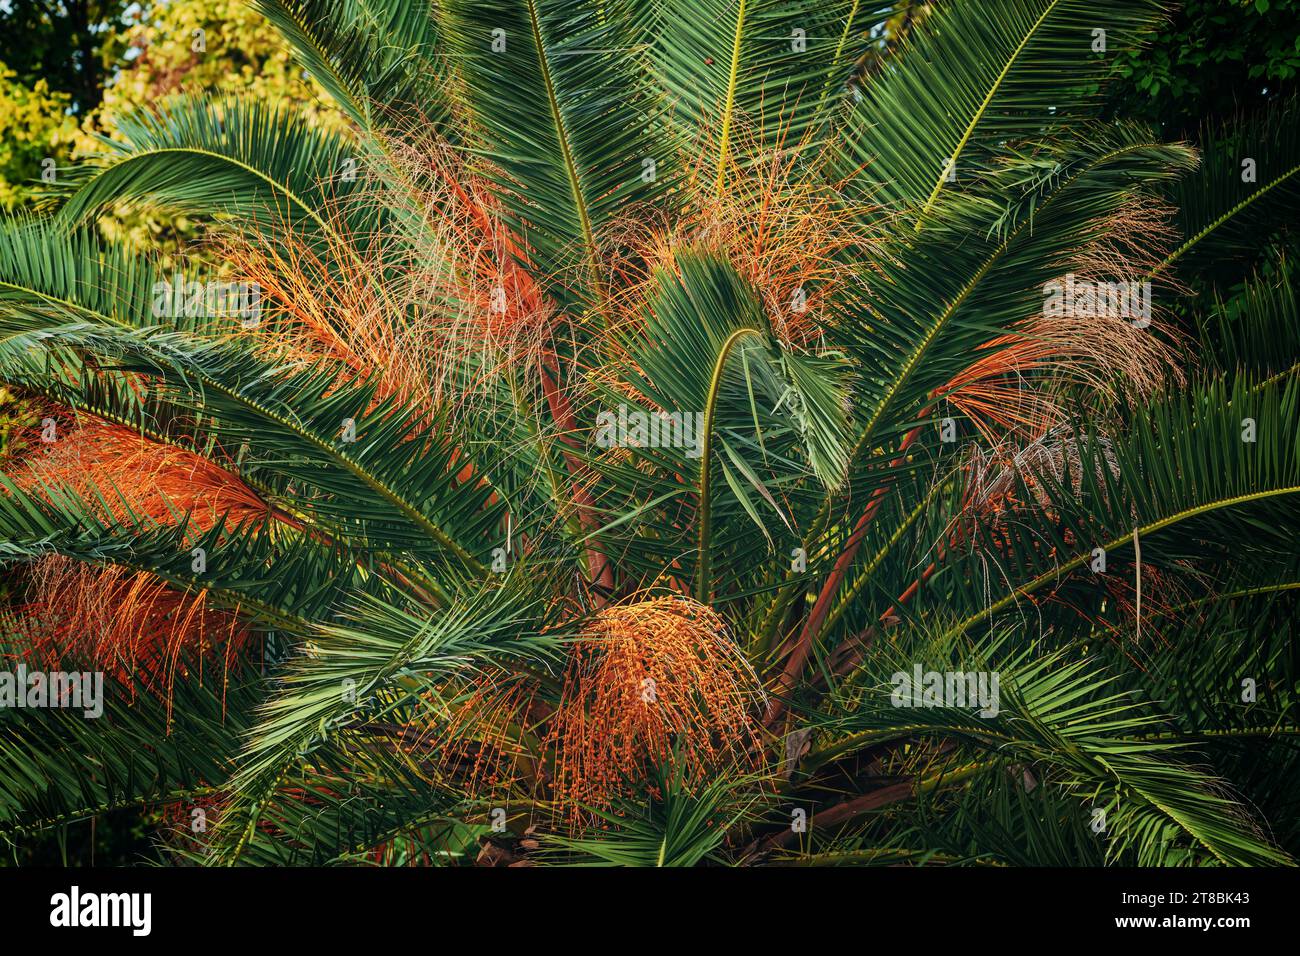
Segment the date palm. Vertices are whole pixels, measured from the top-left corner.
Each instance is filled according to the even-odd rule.
[[[9,654],[49,670],[105,670],[111,678],[103,719],[57,708],[0,713],[0,830],[11,840],[129,806],[162,808],[161,846],[170,859],[225,864],[380,862],[1283,864],[1296,853],[1293,617],[1300,490],[1294,298],[1287,261],[1242,262],[1243,309],[1184,294],[1202,262],[1237,262],[1241,230],[1275,229],[1294,208],[1300,164],[1293,107],[1216,134],[1204,155],[1096,114],[1111,54],[1139,43],[1162,12],[1155,3],[1030,0],[944,4],[869,78],[857,71],[882,13],[857,2],[504,0],[256,3],[349,120],[345,133],[315,127],[291,108],[188,94],[141,113],[32,220],[9,220],[0,233],[0,380],[44,402],[44,434],[8,465],[0,501],[1,556],[20,576],[3,628]],[[115,203],[181,211],[206,223],[204,247],[179,264],[99,239],[94,218]],[[1045,307],[1045,291],[1065,279],[1151,287],[1151,318]],[[998,675],[995,706],[895,693],[913,670]],[[256,284],[258,311],[207,308],[211,281]]]

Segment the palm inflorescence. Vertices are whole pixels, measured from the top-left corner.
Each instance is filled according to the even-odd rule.
[[[1186,294],[1201,264],[1241,256],[1241,237],[1294,214],[1300,159],[1292,106],[1213,132],[1200,152],[1100,114],[1112,54],[1139,44],[1164,13],[1157,3],[1012,0],[943,4],[876,70],[860,68],[873,41],[871,5],[843,0],[458,0],[379,3],[256,0],[347,120],[334,129],[291,107],[187,93],[137,114],[32,215],[0,225],[0,381],[40,401],[42,422],[7,465],[0,495],[0,550],[12,587],[2,626],[6,655],[32,669],[106,674],[103,717],[57,707],[0,711],[0,830],[10,842],[125,808],[150,808],[167,859],[221,864],[430,863],[1285,864],[1297,853],[1294,617],[1300,499],[1296,303],[1284,261],[1248,262],[1238,308]],[[95,221],[108,210],[145,206],[202,221],[204,241],[183,259],[103,239]]]

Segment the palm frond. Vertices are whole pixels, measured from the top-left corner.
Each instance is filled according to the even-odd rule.
[[[365,129],[384,125],[394,111],[417,103],[426,120],[450,134],[451,107],[445,86],[445,68],[440,69],[434,4],[423,1],[376,3],[353,0],[326,2],[322,0],[253,0],[253,6],[283,35],[298,59],[356,124]]]
[[[628,52],[632,46],[627,5],[620,2],[593,9],[577,0],[454,0],[440,8],[442,30],[455,53],[473,117],[482,140],[479,150],[504,209],[504,225],[523,243],[528,266],[561,303],[598,306],[602,293],[605,232],[617,216],[642,203],[652,203],[668,182],[671,156],[650,131],[652,105]]]
[[[877,75],[843,123],[843,143],[837,159],[839,177],[850,182],[854,197],[903,215],[918,228],[948,186],[958,190],[987,173],[1006,143],[1029,136],[1048,137],[1096,111],[1099,89],[1115,50],[1132,48],[1155,24],[1161,8],[1155,2],[1109,2],[1100,4],[1078,0],[999,0],[993,3],[943,5],[911,34],[890,68]],[[1107,53],[1093,52],[1100,29]]]

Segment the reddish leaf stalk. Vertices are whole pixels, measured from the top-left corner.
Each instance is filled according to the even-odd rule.
[[[578,426],[567,396],[558,382],[558,358],[549,349],[542,363],[541,375],[544,392],[552,418],[561,432],[561,441],[570,448],[574,447],[573,435]],[[573,499],[581,526],[589,532],[599,526],[594,499],[580,480],[585,468],[574,452],[566,451],[564,457],[570,476]],[[613,587],[612,567],[607,557],[590,544],[586,550],[591,581],[604,591],[611,591]],[[606,600],[605,594],[597,592],[594,599],[598,607],[603,606]]]
[[[812,609],[796,641],[775,689],[765,720],[770,727],[784,711],[785,705],[781,698],[794,687],[810,655],[814,641],[829,613],[835,597],[865,537],[867,529],[883,502],[887,487],[883,486],[873,492],[863,514],[857,523],[831,573],[824,584]],[[919,425],[907,433],[900,444],[898,453],[888,466],[894,468],[904,460],[907,450],[920,433]]]

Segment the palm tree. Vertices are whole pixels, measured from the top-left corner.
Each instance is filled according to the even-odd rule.
[[[43,401],[42,427],[2,480],[0,556],[22,574],[3,640],[30,670],[106,672],[103,717],[53,706],[0,713],[0,829],[10,841],[127,807],[159,807],[167,858],[220,864],[427,863],[1287,864],[1297,852],[1294,618],[1300,502],[1296,303],[1286,259],[1242,263],[1247,308],[1183,295],[1201,263],[1241,260],[1240,238],[1293,218],[1300,166],[1293,105],[1217,133],[1203,153],[1095,115],[1113,52],[1137,45],[1162,13],[1158,3],[1016,0],[948,3],[913,25],[903,49],[862,73],[882,11],[850,0],[447,0],[443,2],[255,0],[352,125],[344,134],[316,128],[290,108],[188,94],[140,114],[33,219],[7,221],[0,232],[0,382]],[[111,206],[144,203],[201,219],[207,240],[192,260],[171,262],[99,239],[94,219]]]

